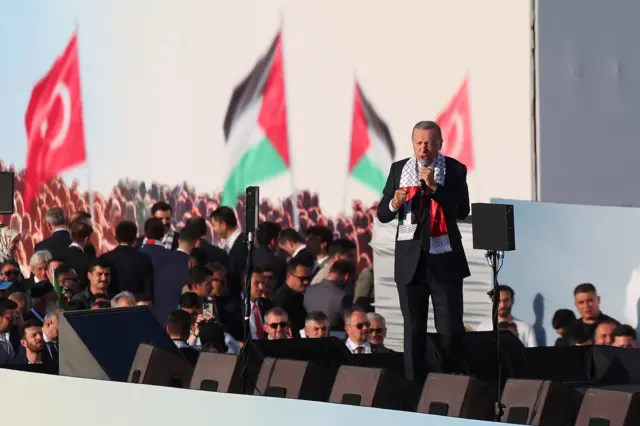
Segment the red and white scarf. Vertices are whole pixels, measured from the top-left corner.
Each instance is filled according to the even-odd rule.
[[[405,241],[414,239],[415,233],[417,229],[419,218],[412,214],[411,203],[415,202],[420,203],[420,183],[418,175],[418,168],[420,165],[415,156],[411,156],[405,164],[402,170],[399,187],[407,190],[407,196],[404,205],[399,209],[398,241]],[[430,254],[440,254],[452,251],[449,240],[443,208],[435,200],[431,199],[429,210]],[[431,167],[434,169],[434,179],[440,186],[444,185],[446,173],[446,163],[444,155],[438,154]]]

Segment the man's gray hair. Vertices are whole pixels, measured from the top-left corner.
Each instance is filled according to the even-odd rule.
[[[440,126],[434,121],[419,121],[421,122],[416,123],[412,131],[412,138],[415,131],[416,130],[436,130],[439,136],[439,139],[442,139],[442,134]]]
[[[48,224],[52,226],[62,226],[66,225],[66,218],[65,213],[63,209],[59,207],[52,207],[47,211],[45,215],[45,219]]]
[[[264,316],[264,323],[267,323],[267,319],[270,315],[283,316],[287,318],[288,321],[288,316],[287,312],[283,309],[279,307],[274,307],[269,310],[268,310]]]
[[[383,316],[379,314],[374,312],[371,312],[367,314],[367,318],[370,322],[372,321],[376,321],[381,323],[384,329],[385,327],[386,329],[386,322]]]
[[[358,306],[354,306],[351,308],[347,309],[344,313],[343,318],[345,325],[350,325],[351,323],[351,318],[354,313],[358,312],[362,313],[366,315],[366,311],[362,308]]]
[[[136,301],[134,294],[130,292],[126,291],[122,291],[112,298],[110,304],[111,302],[111,307],[113,308],[117,307],[118,303],[121,299],[130,299],[135,305]]]
[[[37,251],[31,256],[29,264],[31,268],[35,267],[38,264],[43,263],[48,264],[52,259],[52,255],[49,251],[45,250],[39,250],[41,251]]]
[[[49,320],[53,318],[57,318],[58,317],[58,313],[57,309],[51,310],[53,311],[48,312],[44,318],[45,323]]]

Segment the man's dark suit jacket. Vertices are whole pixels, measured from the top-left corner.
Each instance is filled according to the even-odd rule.
[[[316,266],[316,258],[305,248],[304,248],[294,255],[292,258],[299,260],[312,269]]]
[[[233,244],[229,253],[228,284],[228,288],[230,295],[237,298],[244,289],[244,284],[242,280],[243,271],[245,271],[248,254],[247,240],[246,236],[243,232]]]
[[[299,336],[299,330],[304,328],[307,312],[304,307],[304,294],[296,292],[286,285],[282,285],[275,293],[272,298],[274,306],[282,308],[288,315],[294,337]],[[266,311],[262,314],[265,315]]]
[[[188,255],[180,251],[170,251],[159,245],[151,244],[146,244],[138,250],[150,257],[153,266],[154,274],[154,296],[153,300],[154,310],[156,317],[161,324],[165,324],[169,313],[177,309],[183,286],[187,284],[189,271],[188,266]]]
[[[101,256],[103,260],[112,265],[111,284],[110,288],[116,294],[122,291],[129,291],[137,297],[153,297],[154,271],[152,261],[148,255],[128,245],[120,245]]]
[[[272,293],[283,284],[286,278],[286,269],[287,265],[286,260],[279,257],[268,248],[266,247],[256,247],[253,252],[253,265],[256,267],[263,268],[270,265],[275,271],[277,284],[274,287],[269,289]]]
[[[318,311],[323,312],[328,316],[330,329],[332,331],[344,331],[344,324],[343,315],[344,311],[352,306],[353,302],[353,296],[350,296],[345,290],[332,280],[325,279],[318,283],[307,288],[304,294],[304,306],[307,312]]]
[[[66,249],[61,259],[68,265],[73,268],[78,276],[79,286],[78,290],[83,290],[87,288],[89,284],[88,276],[89,266],[95,259],[95,251],[93,252],[83,250],[75,246],[71,246]]]
[[[437,280],[443,282],[454,279],[461,279],[468,277],[470,273],[462,244],[462,238],[456,221],[465,219],[470,213],[469,195],[466,180],[467,169],[465,165],[450,157],[445,157],[446,165],[446,174],[444,185],[438,187],[435,192],[430,192],[429,196],[443,207],[452,252],[435,255],[428,255],[427,264],[430,271]],[[413,240],[395,242],[395,279],[397,284],[406,284],[410,282],[414,275],[422,249],[428,253],[430,240],[429,231],[429,214],[420,215],[419,203],[411,203],[416,217],[422,216],[423,220],[419,225]],[[404,159],[393,163],[383,191],[383,196],[377,208],[378,219],[383,223],[391,222],[396,216],[396,212],[392,212],[389,207],[396,191],[399,187],[401,172],[408,159]]]
[[[213,245],[204,239],[200,239],[199,247],[203,250],[207,257],[208,262],[217,262],[221,264],[226,267],[228,267],[229,261],[229,257],[227,253],[221,248]]]
[[[36,244],[34,250],[39,251],[45,250],[50,252],[54,259],[62,259],[64,254],[65,254],[71,243],[71,240],[69,231],[65,229],[55,231],[49,238],[48,238]]]

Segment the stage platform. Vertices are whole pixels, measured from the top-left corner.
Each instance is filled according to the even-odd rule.
[[[33,411],[33,392],[48,397],[38,399],[38,411],[53,414],[47,421],[53,426],[85,426],[88,420],[93,426],[110,426],[115,424],[121,426],[177,426],[183,424],[187,417],[198,423],[209,424],[241,425],[252,424],[286,426],[316,426],[357,424],[371,426],[386,426],[396,424],[408,426],[481,426],[493,423],[431,415],[317,402],[255,396],[228,394],[201,391],[57,376],[7,370],[1,369],[0,374],[0,383],[12,392],[3,393],[2,404],[16,413]],[[20,426],[41,426],[42,419],[37,416],[23,416]]]

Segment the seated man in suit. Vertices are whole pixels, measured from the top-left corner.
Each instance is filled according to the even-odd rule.
[[[369,336],[370,323],[364,310],[358,307],[353,307],[347,310],[344,315],[345,330],[348,337],[345,343],[350,352],[354,354],[369,354],[373,353],[373,349],[368,340]]]
[[[368,339],[374,353],[383,353],[394,352],[384,346],[384,341],[386,337],[387,328],[386,327],[386,322],[383,316],[374,312],[370,312],[367,314],[367,318],[370,322],[369,335]]]
[[[300,336],[303,338],[324,338],[329,336],[329,320],[326,314],[320,311],[312,311],[308,313],[305,323],[305,326],[303,330],[300,330]]]

